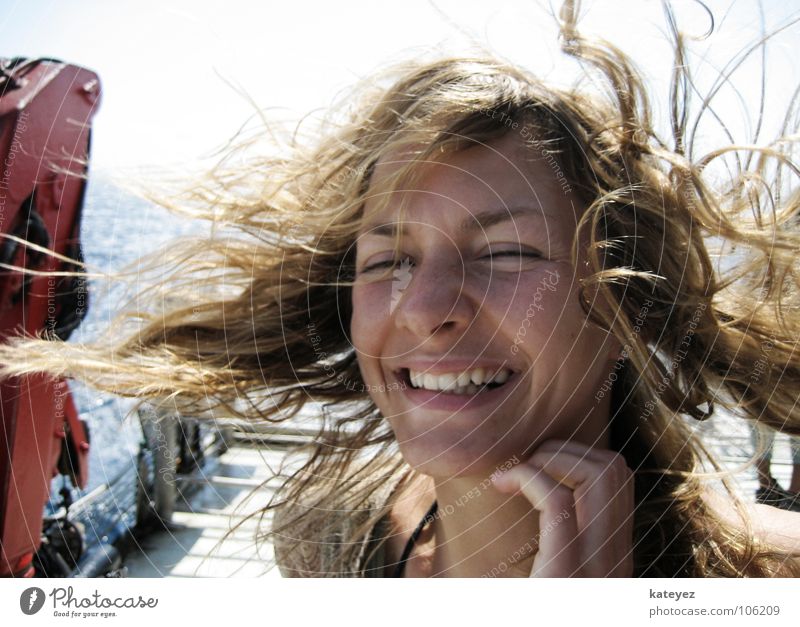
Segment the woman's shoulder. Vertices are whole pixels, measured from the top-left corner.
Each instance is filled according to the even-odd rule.
[[[395,489],[408,472],[408,467],[396,466],[392,469],[369,470],[368,462],[352,473],[359,478],[350,487],[333,490],[328,486],[314,486],[307,490],[301,499],[287,500],[275,509],[272,520],[273,544],[276,563],[283,577],[379,577],[383,575],[384,551],[384,540],[391,528],[389,517],[389,501]]]
[[[755,503],[743,503],[744,513],[749,520],[745,522],[729,496],[710,488],[705,491],[704,498],[707,505],[713,509],[720,518],[734,527],[744,531],[750,531],[758,542],[771,546],[778,550],[800,555],[800,513],[783,510],[767,505]]]

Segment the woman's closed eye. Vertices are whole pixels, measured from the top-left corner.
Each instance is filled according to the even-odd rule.
[[[535,250],[527,248],[522,248],[518,246],[507,247],[492,249],[485,252],[477,258],[482,261],[487,261],[493,264],[502,264],[510,266],[518,266],[536,260],[546,258],[541,253]]]
[[[390,270],[396,268],[402,269],[405,268],[410,268],[413,264],[409,256],[403,257],[391,257],[383,259],[370,260],[366,263],[358,270],[358,274],[373,273],[383,270]]]
[[[500,251],[493,251],[482,257],[483,258],[514,257],[541,257],[541,254],[534,251],[516,250],[502,250]]]
[[[477,260],[491,263],[517,267],[525,263],[546,258],[540,252],[531,249],[515,247],[490,250],[478,255]],[[415,264],[409,256],[395,257],[385,257],[379,256],[365,262],[357,272],[359,274],[377,274],[381,271],[401,270],[410,269]]]

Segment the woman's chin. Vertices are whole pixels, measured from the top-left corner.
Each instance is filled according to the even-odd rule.
[[[419,473],[430,477],[443,479],[473,476],[484,477],[488,476],[497,469],[498,463],[495,454],[490,454],[483,450],[476,452],[456,443],[432,442],[423,442],[424,436],[411,441],[399,441],[400,450],[406,462]]]

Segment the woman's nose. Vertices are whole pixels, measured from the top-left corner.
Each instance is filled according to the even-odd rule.
[[[473,319],[477,310],[467,292],[463,265],[459,259],[454,262],[440,263],[422,263],[409,269],[410,279],[404,287],[401,282],[395,282],[392,289],[392,308],[397,326],[404,327],[420,337],[425,338],[441,331],[447,330],[456,332],[466,330]]]

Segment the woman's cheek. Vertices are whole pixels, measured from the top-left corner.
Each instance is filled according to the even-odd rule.
[[[543,343],[553,342],[561,330],[560,323],[565,313],[565,305],[568,297],[569,281],[564,279],[563,270],[557,263],[545,264],[539,269],[517,275],[514,279],[497,282],[498,287],[502,287],[502,293],[493,289],[489,295],[490,301],[500,305],[505,303],[508,311],[496,313],[503,315],[503,326],[506,336],[512,338],[512,346],[517,347],[512,351],[515,355],[521,350],[529,354],[535,348],[537,352],[543,348]]]
[[[388,282],[375,282],[353,286],[352,301],[353,311],[350,331],[354,346],[357,351],[372,355],[378,355],[377,347],[380,343],[382,325],[388,321],[389,315],[389,293]]]

